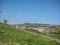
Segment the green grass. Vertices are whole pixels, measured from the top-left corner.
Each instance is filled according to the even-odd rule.
[[[55,33],[57,34],[53,33],[51,34],[50,32],[46,32],[45,35],[55,38],[60,39],[60,34],[58,33],[59,34]]]
[[[51,37],[55,38],[60,39],[60,34],[51,34],[50,33]]]
[[[28,33],[22,31],[22,29],[17,29],[12,27],[8,25],[6,25],[0,24],[0,43],[7,43],[8,45],[19,45],[17,44],[22,45],[60,45],[60,43],[58,43],[49,39],[41,37],[37,35],[35,35]],[[15,43],[16,44],[14,44],[14,43]]]

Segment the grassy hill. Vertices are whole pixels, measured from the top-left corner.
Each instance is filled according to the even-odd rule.
[[[2,44],[3,45],[60,45],[60,43],[58,43],[49,39],[43,37],[37,36],[39,35],[35,35],[28,33],[27,33],[23,31],[21,30],[23,29],[17,29],[11,26],[3,24],[0,24],[0,45]]]

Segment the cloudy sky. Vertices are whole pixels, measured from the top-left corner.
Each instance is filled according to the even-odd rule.
[[[20,23],[18,24],[23,23],[39,23],[52,24],[60,24],[60,0],[0,0],[0,21],[5,20],[3,19],[7,19],[9,22],[10,23]]]

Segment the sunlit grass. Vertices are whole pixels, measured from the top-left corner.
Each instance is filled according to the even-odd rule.
[[[60,44],[56,42],[46,38],[41,37],[37,35],[35,35],[28,33],[22,31],[22,29],[17,29],[12,27],[8,25],[0,25],[0,43],[8,43],[9,45],[14,45],[15,42],[17,45],[58,45]],[[10,43],[11,43],[12,44],[10,44]]]

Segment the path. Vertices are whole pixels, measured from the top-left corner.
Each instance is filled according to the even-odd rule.
[[[44,35],[38,34],[30,31],[22,30],[25,32],[35,34],[40,36],[43,37],[53,40],[59,43],[60,43],[60,40],[55,38],[49,37]]]

